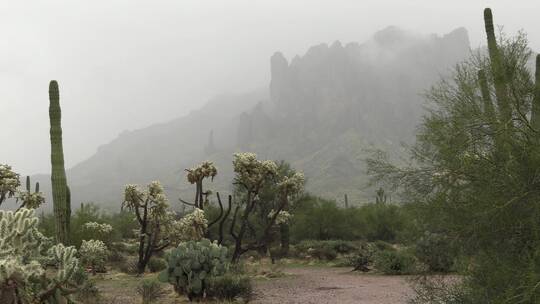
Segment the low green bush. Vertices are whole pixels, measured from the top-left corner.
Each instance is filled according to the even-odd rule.
[[[379,251],[375,256],[375,268],[379,271],[385,274],[395,275],[414,274],[416,271],[416,261],[415,256],[404,250],[385,250],[383,251]]]
[[[138,272],[137,264],[138,260],[137,258],[133,257],[127,257],[124,262],[120,263],[119,268],[120,271],[127,274],[137,274]]]
[[[154,279],[143,279],[136,288],[136,292],[141,296],[143,304],[157,303],[157,300],[162,297],[165,293],[163,286],[160,282]]]
[[[448,238],[441,234],[427,232],[416,242],[415,251],[415,255],[419,261],[426,265],[430,272],[449,272],[453,268],[456,255],[455,251],[452,247]]]
[[[353,271],[359,271],[366,272],[371,271],[369,267],[373,261],[373,256],[374,250],[373,246],[369,246],[368,244],[364,244],[354,253],[348,256],[346,261],[347,265],[353,267]]]
[[[244,301],[248,301],[252,297],[253,289],[251,282],[250,277],[247,275],[232,273],[227,273],[227,274],[220,276],[210,278],[207,282],[207,286],[206,291],[207,296],[219,300],[225,300],[232,301],[241,297]]]
[[[147,266],[149,271],[153,273],[161,271],[167,268],[167,263],[165,259],[156,257],[152,257],[149,261],[149,262]]]
[[[329,260],[333,260],[337,258],[338,254],[346,254],[354,252],[358,250],[358,246],[348,241],[335,240],[323,241],[311,240],[307,240],[296,244],[291,252],[294,252],[297,256],[302,258],[308,256],[315,257],[319,259]]]

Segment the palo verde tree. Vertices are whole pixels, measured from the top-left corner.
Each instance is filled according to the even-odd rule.
[[[240,188],[240,201],[235,208],[230,229],[230,233],[234,241],[234,251],[232,257],[232,262],[237,262],[242,254],[250,250],[259,250],[267,247],[270,240],[272,230],[275,226],[277,222],[284,223],[288,217],[288,213],[283,209],[287,206],[289,197],[294,193],[301,191],[304,183],[304,177],[302,173],[295,173],[291,176],[278,176],[278,167],[275,162],[269,160],[259,161],[254,153],[235,153],[233,161],[233,166],[235,174],[234,184]],[[258,204],[263,204],[259,196],[262,189],[267,185],[274,183],[279,197],[279,202],[274,209],[269,210],[264,216],[264,220],[265,224],[259,235],[252,235],[246,244],[247,237],[246,233],[253,227],[252,218]]]
[[[51,157],[51,176],[53,203],[53,208],[56,221],[56,241],[65,244],[69,244],[69,231],[71,212],[70,190],[67,184],[64,162],[61,121],[61,110],[59,98],[59,90],[57,81],[51,80],[49,87],[49,99],[50,103],[49,107],[50,127]]]
[[[443,235],[455,243],[468,266],[462,273],[463,277],[459,291],[460,303],[538,303],[540,296],[538,285],[540,278],[540,174],[540,56],[536,56],[536,73],[529,70],[532,53],[523,34],[510,38],[502,36],[496,39],[491,9],[485,9],[484,17],[488,46],[487,52],[477,52],[472,58],[456,67],[452,78],[443,80],[426,94],[432,106],[420,126],[416,144],[411,150],[411,161],[408,166],[398,167],[389,163],[382,154],[368,161],[370,172],[377,178],[402,186],[404,199],[413,206],[422,229]]]
[[[146,267],[152,255],[163,250],[170,245],[167,231],[171,230],[166,227],[174,222],[168,210],[169,205],[160,182],[155,181],[150,183],[145,191],[141,190],[137,185],[126,185],[124,192],[124,200],[122,208],[126,208],[134,213],[139,224],[139,241],[137,269],[139,274],[144,273]]]

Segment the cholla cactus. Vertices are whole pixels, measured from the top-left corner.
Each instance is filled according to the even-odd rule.
[[[168,282],[173,285],[178,293],[187,293],[190,300],[203,298],[207,279],[211,277],[222,275],[228,270],[227,253],[227,248],[219,245],[215,242],[210,242],[207,238],[200,241],[191,241],[182,243],[176,248],[171,251],[167,259],[168,263],[168,268],[159,274],[159,280],[163,282]]]
[[[20,185],[19,174],[13,172],[11,166],[4,164],[0,164],[0,205],[7,198],[13,197],[16,193],[17,189]]]
[[[85,266],[90,268],[93,274],[96,274],[97,271],[102,272],[105,270],[105,266],[106,260],[109,254],[108,249],[104,242],[97,240],[88,240],[90,241],[83,240],[79,252],[81,259],[81,261]]]
[[[203,180],[206,178],[211,178],[212,181],[217,174],[217,169],[213,163],[214,162],[206,161],[191,169],[186,169],[187,173],[187,179],[189,183],[197,185],[196,186],[195,200],[194,205],[181,200],[183,202],[189,205],[193,205],[195,207],[200,209],[204,209],[204,204],[208,202],[208,196],[212,193],[209,191],[203,191]],[[206,199],[202,200],[204,196]]]
[[[252,153],[235,153],[233,156],[233,167],[236,174],[235,179],[235,183],[242,185],[249,191],[259,189],[268,178],[276,175],[278,167],[274,161],[268,160],[262,161],[258,160],[256,154]]]
[[[88,222],[83,225],[83,227],[84,229],[89,230],[100,233],[107,234],[111,233],[113,229],[111,225],[104,223],[103,224],[95,222]]]
[[[42,192],[39,191],[39,183],[36,183],[34,192],[31,191],[30,176],[26,176],[26,191],[18,190],[17,193],[17,201],[22,203],[19,209],[24,208],[36,209],[37,208],[44,203],[45,203],[45,199]]]
[[[202,163],[195,167],[190,169],[186,169],[187,173],[187,178],[189,183],[193,184],[197,183],[197,182],[209,177],[213,180],[213,179],[217,174],[217,169],[213,163],[214,162],[207,161],[202,162]]]
[[[49,240],[42,235],[37,229],[38,220],[33,210],[24,208],[16,212],[0,210],[0,299],[5,300],[9,303],[54,303],[67,301],[69,294],[75,292],[80,282],[75,282],[74,275],[78,269],[78,261],[75,248],[71,247],[66,247],[61,244],[51,247],[45,254],[45,247]],[[55,272],[47,271],[43,265],[54,265]]]
[[[293,216],[287,211],[281,210],[276,217],[276,212],[275,210],[271,210],[268,215],[268,218],[271,219],[275,217],[275,224],[280,225],[289,223],[291,219]]]
[[[169,206],[168,201],[164,193],[163,188],[159,182],[155,181],[149,184],[146,191],[140,190],[138,186],[134,185],[126,185],[124,193],[124,201],[122,207],[134,212],[140,227],[138,233],[139,237],[138,268],[139,274],[143,273],[151,257],[154,253],[162,250],[167,247],[170,243],[167,239],[167,228],[170,224],[171,216],[168,210]]]
[[[286,195],[295,194],[302,192],[305,182],[305,177],[303,173],[301,172],[296,172],[291,176],[284,176],[281,181],[277,184],[279,190],[286,194]]]
[[[181,219],[177,222],[176,226],[175,233],[178,239],[182,241],[190,241],[192,240],[197,241],[201,240],[204,236],[208,227],[208,221],[205,217],[205,214],[203,210],[196,208],[193,212],[186,215]]]

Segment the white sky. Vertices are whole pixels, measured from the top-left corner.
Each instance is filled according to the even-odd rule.
[[[10,163],[18,173],[29,174],[49,171],[48,81],[56,78],[60,85],[63,115],[64,147],[67,166],[72,166],[93,154],[99,145],[109,142],[123,130],[139,128],[181,116],[201,106],[208,98],[223,92],[241,92],[267,85],[269,78],[269,57],[276,51],[282,51],[288,59],[319,43],[365,41],[376,31],[392,25],[424,34],[434,33],[443,34],[461,26],[468,28],[473,48],[484,43],[482,9],[489,5],[494,11],[495,23],[504,25],[506,32],[511,34],[522,28],[528,33],[531,45],[536,50],[540,50],[540,1],[518,0],[460,0],[446,1],[424,0],[290,0],[276,1],[248,0],[176,0],[172,1],[106,0],[83,1],[79,0],[0,0],[0,163]]]

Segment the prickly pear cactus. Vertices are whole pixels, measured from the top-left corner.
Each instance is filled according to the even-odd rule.
[[[47,244],[51,242],[37,230],[38,219],[35,215],[33,210],[23,208],[16,212],[0,210],[0,299],[6,303],[61,303],[67,301],[69,294],[75,290],[80,282],[75,282],[74,275],[79,268],[75,247],[66,247],[61,244],[52,247],[46,250]],[[46,265],[53,266],[54,271],[47,271]]]
[[[207,238],[200,241],[190,241],[182,243],[176,248],[171,250],[167,260],[168,264],[168,268],[159,274],[159,280],[163,282],[168,282],[173,285],[178,293],[186,293],[190,300],[197,300],[203,298],[207,278],[222,275],[228,270],[227,248],[219,245],[215,242],[210,242]]]

